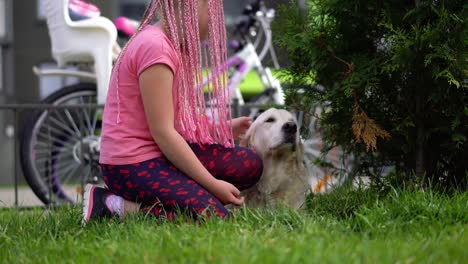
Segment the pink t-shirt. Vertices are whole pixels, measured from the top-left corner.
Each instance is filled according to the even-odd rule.
[[[101,142],[100,163],[112,165],[122,165],[136,163],[159,157],[163,154],[152,137],[147,121],[143,105],[141,92],[139,86],[139,75],[149,67],[156,64],[163,64],[168,66],[176,76],[178,72],[179,62],[177,53],[166,35],[156,26],[149,25],[144,28],[133,40],[129,45],[125,54],[121,59],[120,66],[114,70],[111,79],[103,115]],[[176,77],[174,78],[173,91],[177,89]],[[174,97],[174,106],[178,105],[176,95]],[[117,74],[119,81],[117,86]],[[153,89],[159,89],[156,85]]]

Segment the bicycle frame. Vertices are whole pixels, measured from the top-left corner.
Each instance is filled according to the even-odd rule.
[[[43,70],[36,66],[33,66],[33,72],[36,76],[41,77],[55,76],[64,77],[76,77],[80,79],[87,80],[96,83],[97,79],[97,77],[95,73],[89,71],[85,71],[77,69],[64,69],[60,68],[52,69],[47,69]]]
[[[246,104],[239,88],[240,83],[251,70],[255,69],[261,81],[264,88],[271,88],[275,90],[273,97],[274,103],[284,105],[284,93],[279,81],[275,78],[268,67],[263,67],[260,59],[254,47],[251,43],[248,43],[242,50],[228,59],[227,63],[227,68],[231,68],[236,67],[236,70],[229,80],[227,89],[229,89],[232,100],[238,100],[239,104]]]
[[[275,51],[272,44],[272,34],[270,25],[276,15],[273,9],[267,10],[265,6],[262,6],[261,11],[255,12],[255,19],[260,23],[259,32],[254,42],[247,36],[243,36],[247,43],[243,48],[243,49],[229,58],[223,68],[223,73],[227,70],[234,68],[236,69],[230,78],[227,86],[231,99],[237,101],[239,105],[243,105],[246,103],[242,95],[239,85],[241,82],[251,70],[255,70],[260,78],[264,90],[273,89],[274,93],[272,97],[274,103],[280,105],[285,105],[285,95],[279,80],[274,77],[269,67],[263,67],[262,61],[270,50],[270,52],[275,68],[279,68]],[[260,41],[263,36],[265,37],[264,44],[259,55],[256,50],[260,45]],[[208,82],[209,80],[205,79],[203,83],[204,87]],[[251,118],[257,113],[251,112]]]

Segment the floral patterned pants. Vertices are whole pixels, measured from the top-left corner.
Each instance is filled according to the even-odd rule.
[[[101,165],[102,175],[109,190],[113,193],[122,197],[127,200],[142,203],[142,209],[158,217],[165,217],[172,220],[180,210],[190,213],[194,218],[204,213],[209,216],[213,213],[222,218],[228,216],[229,212],[220,201],[203,187],[180,171],[164,156],[139,163],[126,165]],[[201,162],[214,177],[232,184],[242,191],[254,185],[259,180],[263,170],[262,159],[252,150],[244,147],[226,148],[220,145],[207,145],[189,144],[192,149]]]

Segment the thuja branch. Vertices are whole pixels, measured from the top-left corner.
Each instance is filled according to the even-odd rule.
[[[349,62],[337,56],[335,52],[330,48],[328,47],[322,37],[321,35],[317,40],[316,42],[319,47],[324,50],[325,50],[328,55],[335,60],[345,65],[346,65],[347,69],[344,79],[348,78],[354,71],[355,69],[355,65],[351,62]]]
[[[377,124],[376,121],[370,118],[365,111],[363,111],[358,102],[357,92],[354,89],[353,93],[354,99],[353,116],[352,129],[357,143],[365,143],[367,151],[377,151],[377,139],[380,138],[385,140],[391,138],[390,134]]]

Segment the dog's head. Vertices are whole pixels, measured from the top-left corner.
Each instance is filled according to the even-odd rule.
[[[275,109],[271,108],[264,112],[254,121],[241,142],[241,145],[254,149],[262,158],[264,166],[263,174],[255,188],[256,193],[268,201],[267,204],[271,205],[279,202],[284,203],[293,208],[299,208],[303,203],[305,198],[305,194],[309,188],[306,177],[306,171],[303,162],[303,155],[304,151],[302,143],[299,136],[299,128],[295,116],[288,111]],[[245,199],[253,206],[258,206],[258,201],[249,196]]]
[[[240,143],[242,145],[254,149],[259,155],[264,156],[269,152],[282,149],[290,149],[294,152],[300,141],[297,121],[294,115],[285,110],[270,108],[259,116],[253,123]]]

